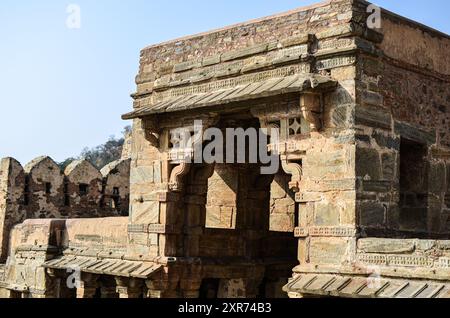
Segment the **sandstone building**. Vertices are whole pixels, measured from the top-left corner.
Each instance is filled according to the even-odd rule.
[[[122,117],[132,121],[129,216],[76,220],[56,206],[51,198],[29,210],[2,211],[3,215],[31,219],[14,227],[2,240],[9,242],[8,260],[0,272],[0,286],[7,297],[120,297],[124,298],[187,297],[305,297],[316,296],[414,298],[450,297],[450,36],[384,10],[381,15],[381,29],[368,28],[368,3],[360,0],[332,0],[320,4],[233,26],[148,47],[142,50],[133,111]],[[272,175],[262,175],[258,164],[189,163],[182,160],[171,131],[184,127],[189,130],[199,118],[205,127],[280,128],[281,138],[278,147],[280,151],[280,170]],[[2,186],[23,180],[25,192],[6,191],[8,202],[39,188],[39,196],[65,186],[64,179],[69,180],[68,193],[72,191],[70,177],[81,178],[77,171],[83,164],[75,162],[64,177],[56,175],[43,183],[24,178],[34,169],[17,170]],[[74,216],[81,216],[92,200],[78,200]],[[93,191],[101,178],[98,173],[94,179],[82,181]],[[103,188],[107,199],[117,195],[112,184]],[[67,284],[74,272],[80,275],[75,289]],[[2,166],[18,166],[14,161],[8,160]]]

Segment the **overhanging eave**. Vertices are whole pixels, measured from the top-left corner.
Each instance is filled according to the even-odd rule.
[[[292,75],[278,78],[274,78],[259,82],[237,86],[233,88],[221,90],[200,94],[177,96],[143,107],[122,116],[122,119],[127,120],[145,117],[158,114],[167,113],[171,113],[202,108],[206,108],[233,103],[292,93],[298,93],[310,91],[319,92],[327,91],[336,87],[337,82],[326,76],[315,74],[303,74],[299,75]]]

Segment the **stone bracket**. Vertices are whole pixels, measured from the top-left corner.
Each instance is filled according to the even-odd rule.
[[[292,163],[287,160],[282,159],[281,162],[283,171],[292,176],[291,180],[289,183],[289,188],[295,192],[299,192],[300,188],[300,184],[302,177],[302,169],[301,165],[296,163]]]
[[[141,120],[141,127],[144,132],[145,138],[153,147],[155,147],[159,148],[160,144],[160,130],[157,124],[157,120],[153,118],[145,118]]]
[[[170,177],[169,184],[169,189],[174,192],[181,192],[183,189],[183,177],[188,174],[192,165],[192,164],[184,162],[181,163],[172,170]]]
[[[312,132],[319,132],[322,128],[322,99],[320,94],[306,93],[308,94],[302,94],[300,98],[300,105],[303,116],[308,123],[310,124],[310,128]]]

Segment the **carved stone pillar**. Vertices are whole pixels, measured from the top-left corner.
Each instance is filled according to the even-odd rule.
[[[118,298],[118,296],[117,292],[116,287],[106,286],[108,287],[102,286],[101,289],[101,298],[108,299]]]
[[[77,298],[94,298],[96,294],[97,289],[97,285],[96,282],[91,281],[87,282],[85,281],[81,281],[76,291],[76,294]]]
[[[214,164],[210,164],[199,168],[195,167],[193,175],[187,188],[185,201],[186,203],[184,221],[184,253],[186,257],[197,257],[200,253],[200,246],[201,236],[203,235],[206,221],[206,202],[208,187],[208,179],[214,174]]]
[[[201,279],[199,278],[197,279],[182,280],[180,285],[182,292],[182,297],[186,299],[196,299],[200,297]]]
[[[254,299],[258,296],[259,290],[260,285],[262,281],[262,277],[261,279],[227,279],[221,280],[218,293],[218,297],[227,299],[228,298],[241,298]]]
[[[91,274],[82,273],[80,280],[78,283],[76,291],[76,297],[79,298],[94,298],[96,294],[97,290],[99,286],[97,280],[98,280],[98,276]]]
[[[115,291],[119,294],[119,298],[142,298],[143,296],[143,289],[144,285],[142,280],[132,278],[132,279],[117,277],[116,280],[117,286]]]
[[[147,291],[145,297],[148,298],[179,298],[179,294],[176,290],[177,283],[178,281],[170,283],[169,281],[158,279],[154,280],[148,280],[145,282],[147,289]]]
[[[302,94],[300,98],[300,105],[303,116],[309,124],[312,132],[318,132],[322,127],[322,122],[321,118],[322,114],[322,109],[321,96],[317,94],[308,93],[306,94]]]

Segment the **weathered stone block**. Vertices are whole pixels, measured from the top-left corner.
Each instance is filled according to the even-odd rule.
[[[382,159],[382,163],[383,179],[392,181],[396,178],[397,174],[398,167],[397,162],[397,155],[394,153],[383,153],[381,157]]]
[[[370,239],[360,239],[358,242],[358,249],[366,253],[391,254],[397,254],[410,253],[414,252],[415,246],[415,240],[388,239],[368,238]]]
[[[375,131],[372,135],[372,136],[380,147],[396,150],[400,150],[400,139],[389,135],[389,134],[381,132]]]
[[[386,216],[386,209],[381,203],[375,202],[361,202],[359,205],[360,223],[362,226],[373,227],[377,227],[381,226],[385,224]]]
[[[139,166],[141,167],[136,167],[132,169],[131,168],[130,177],[130,183],[133,184],[139,184],[147,182],[153,183],[154,179],[154,175],[153,166]]]
[[[402,208],[400,211],[400,220],[401,228],[405,230],[413,231],[426,232],[428,223],[427,214],[427,208]]]
[[[365,125],[371,127],[385,129],[390,130],[392,126],[392,118],[391,114],[387,113],[383,109],[379,108],[374,109],[365,107],[356,107],[356,125]]]
[[[374,192],[385,193],[390,191],[391,189],[391,181],[369,181],[363,180],[363,187],[364,191],[370,192]]]
[[[445,165],[442,161],[437,163],[431,163],[430,165],[429,176],[429,182],[428,180],[429,188],[429,192],[440,196],[445,190],[445,186],[446,182],[445,177]]]
[[[328,175],[341,175],[345,173],[346,169],[345,152],[340,150],[336,151],[329,151],[325,157],[323,152],[317,153],[312,152],[308,154],[305,164],[304,169],[304,174],[309,177],[314,178],[322,178]]]
[[[312,238],[310,245],[310,262],[313,264],[324,264],[341,265],[345,261],[347,256],[346,254],[348,246],[348,242],[346,239],[342,239],[336,238],[332,240],[328,238]]]
[[[406,139],[429,145],[432,145],[436,143],[436,131],[425,131],[425,130],[406,123],[399,122],[395,121],[395,133]]]
[[[372,180],[381,180],[381,162],[380,155],[376,149],[358,147],[356,154],[356,173],[358,177],[364,178],[368,177]]]
[[[274,213],[276,214],[271,214],[270,219],[270,231],[277,232],[293,232],[295,227],[294,220],[294,215],[292,214],[284,214]]]
[[[160,202],[144,202],[142,203],[134,203],[131,218],[132,223],[137,224],[155,224],[159,223],[160,207]]]
[[[315,225],[320,226],[335,226],[339,225],[340,217],[340,209],[335,205],[331,203],[327,202],[320,202],[315,204]]]

